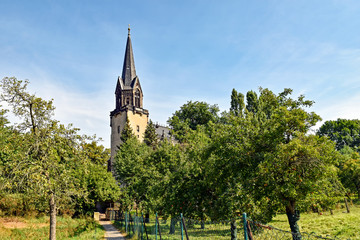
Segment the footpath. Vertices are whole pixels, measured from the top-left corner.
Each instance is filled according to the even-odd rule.
[[[105,235],[105,239],[110,240],[126,240],[120,232],[114,227],[110,221],[103,220],[102,217],[100,217],[99,222],[104,228],[106,232]]]

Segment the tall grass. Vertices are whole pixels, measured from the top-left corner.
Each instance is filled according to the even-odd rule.
[[[16,218],[0,219],[0,239],[5,240],[35,240],[48,239],[49,235],[49,217],[33,218]],[[57,239],[75,239],[79,240],[96,239],[103,239],[104,233],[105,233],[102,227],[96,222],[90,218],[85,218],[73,219],[67,216],[61,216],[57,218]],[[4,226],[11,221],[16,221],[22,224],[18,224],[20,228],[10,228]]]

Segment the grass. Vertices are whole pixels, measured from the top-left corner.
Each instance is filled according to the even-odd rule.
[[[13,217],[8,218],[0,218],[0,239],[5,240],[34,240],[49,239],[49,217],[42,217],[38,218],[32,217],[27,218]],[[91,218],[85,218],[73,219],[67,216],[57,216],[57,239],[71,239],[75,240],[99,239],[103,239],[104,234],[105,232],[101,226]]]
[[[231,233],[228,224],[205,224],[205,229],[201,229],[200,224],[195,224],[190,227],[189,225],[187,228],[190,239],[202,240],[203,239],[221,239],[228,240]],[[179,221],[175,224],[175,234],[169,234],[170,230],[170,220],[165,221],[161,220],[160,223],[161,228],[160,228],[162,240],[177,240],[181,239],[181,230]],[[154,221],[149,221],[151,222],[146,224],[146,229],[148,236],[151,240],[155,239],[155,225]],[[125,232],[125,227],[115,220],[114,225],[123,232]],[[137,234],[133,234],[132,229],[131,233],[126,236],[127,239],[138,239]],[[133,225],[128,226],[128,233],[132,228],[133,230]],[[146,234],[144,228],[143,233],[144,238],[146,239]],[[135,230],[137,227],[140,229],[142,228],[138,226],[135,226]],[[186,239],[184,230],[184,239]],[[158,234],[158,239],[160,239],[159,236]]]
[[[351,206],[351,213],[346,213],[346,209],[340,209],[334,210],[334,215],[331,215],[330,212],[325,212],[320,215],[317,213],[302,213],[299,223],[301,232],[324,237],[328,236],[333,238],[342,239],[360,240],[360,206]],[[187,222],[188,233],[191,240],[220,239],[230,239],[231,234],[229,223],[221,224],[205,223],[205,229],[201,229],[200,224],[196,224],[189,226]],[[270,230],[256,226],[252,226],[253,233],[256,240],[263,239],[282,239],[280,240],[292,239],[290,234],[288,233],[290,230],[286,215],[284,214],[278,214],[273,220],[273,221],[267,224],[285,231],[280,231],[273,229]],[[180,226],[179,221],[176,225],[175,234],[170,235],[169,230],[170,220],[165,221],[161,220],[160,223],[161,227],[162,239],[171,240],[181,239],[180,232]],[[149,239],[155,239],[155,223],[150,221],[146,226],[149,237]],[[237,235],[239,240],[243,239],[242,223],[239,220],[238,224],[238,231]],[[118,222],[114,222],[115,226],[125,232],[125,227]],[[127,239],[137,239],[137,235],[130,232],[133,234],[127,236]],[[304,239],[318,239],[309,237],[304,234]],[[133,224],[128,227],[128,231],[133,228]],[[146,240],[145,229],[143,235]]]
[[[342,208],[334,210],[334,215],[331,215],[330,212],[323,212],[321,216],[317,213],[302,213],[299,223],[300,231],[310,233],[314,232],[318,235],[326,236],[327,235],[338,238],[343,239],[349,239],[360,240],[360,206],[352,206],[349,213],[345,212],[347,210]],[[289,229],[289,225],[285,214],[282,214],[275,217],[272,222],[268,224],[281,229],[287,230]]]
[[[205,222],[205,229],[201,229],[200,222],[190,224],[190,222],[186,220],[186,224],[188,232],[189,237],[191,240],[195,239],[196,240],[215,239],[226,240],[230,239],[231,234],[230,227],[230,223],[221,223],[217,224]],[[166,220],[160,220],[161,232],[162,240],[177,240],[181,239],[181,231],[180,222],[178,221],[175,226],[175,234],[169,234],[170,230],[170,219]],[[151,219],[150,223],[146,223],[146,230],[148,234],[148,238],[151,240],[155,240],[155,224],[154,219]],[[140,226],[136,224],[135,227],[132,222],[130,227],[128,224],[128,234],[130,231],[130,234],[126,235],[126,238],[133,240],[137,239],[137,233],[134,234],[132,229],[139,229],[139,233],[141,230],[141,224]],[[115,220],[114,225],[124,233],[125,229],[124,225]],[[242,233],[240,229],[238,232],[238,239],[241,240],[242,238]],[[146,238],[145,229],[143,229],[143,236],[145,240]],[[184,230],[184,239],[186,239]],[[157,239],[160,239],[158,234]]]

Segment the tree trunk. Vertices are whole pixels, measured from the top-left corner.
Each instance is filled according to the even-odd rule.
[[[297,223],[299,221],[300,217],[300,212],[295,210],[295,201],[289,201],[289,205],[287,206],[286,207],[286,212],[288,219],[288,220],[292,234],[293,240],[300,240],[302,239],[301,234],[299,230],[299,227]]]
[[[56,208],[55,197],[54,193],[51,193],[50,198],[49,205],[50,203],[50,228],[49,239],[52,240],[56,240]]]
[[[175,226],[176,222],[175,218],[171,217],[170,227],[169,234],[175,234]]]
[[[145,215],[145,223],[150,223],[150,215],[151,214],[147,213]]]
[[[205,229],[205,222],[202,218],[201,223],[201,229]]]

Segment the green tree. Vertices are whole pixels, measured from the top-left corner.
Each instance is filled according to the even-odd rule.
[[[233,89],[231,95],[231,102],[230,113],[234,114],[236,116],[241,115],[244,109],[245,105],[244,100],[244,96],[242,93],[238,93],[235,89]]]
[[[74,178],[79,180],[79,189],[84,189],[81,195],[76,198],[75,214],[88,214],[93,212],[95,207],[96,202],[117,201],[120,197],[120,188],[115,179],[110,172],[107,171],[106,163],[110,156],[109,149],[104,148],[102,145],[98,145],[98,140],[93,137],[81,143],[78,154],[80,159],[81,159],[80,164],[74,163],[72,173]]]
[[[139,142],[135,137],[131,137],[121,145],[115,157],[115,164],[114,166],[116,178],[119,183],[122,187],[122,197],[121,201],[126,207],[135,202],[139,206],[143,205],[146,209],[148,201],[148,190],[151,185],[150,181],[152,181],[151,174],[151,167],[149,170],[145,167],[147,157],[149,153],[150,149],[147,145]]]
[[[121,133],[120,138],[123,143],[127,141],[127,140],[131,138],[135,138],[135,136],[133,132],[133,128],[132,130],[129,119],[127,118],[126,120],[126,124],[123,129]]]
[[[246,105],[246,109],[250,112],[256,113],[258,111],[259,107],[259,101],[256,92],[252,91],[248,91],[246,95],[246,100],[247,104]]]
[[[92,140],[89,144],[89,142],[85,142],[81,145],[82,149],[83,152],[86,153],[86,156],[92,163],[101,165],[105,166],[106,165],[108,160],[110,157],[110,149],[106,148],[102,145],[98,145],[97,141],[96,140]]]
[[[360,120],[337,119],[336,121],[332,120],[330,121],[326,121],[319,129],[317,133],[320,136],[327,136],[332,140],[336,142],[336,148],[339,150],[346,146],[348,146],[356,150],[356,151],[360,151]]]
[[[154,150],[157,145],[159,140],[157,135],[156,132],[155,127],[152,121],[150,120],[146,127],[144,135],[144,143],[148,146],[152,147]]]
[[[175,138],[182,143],[186,139],[185,135],[191,131],[191,130],[195,130],[199,125],[202,126],[202,125],[206,126],[210,122],[219,122],[219,117],[218,115],[219,109],[217,105],[209,105],[208,103],[195,101],[195,102],[189,101],[181,107],[179,111],[178,109],[168,121],[169,125],[172,127]]]
[[[316,178],[332,185],[329,176],[334,174],[335,151],[332,144],[324,139],[311,136],[303,136],[321,118],[314,113],[305,111],[305,107],[309,107],[314,103],[300,96],[296,99],[291,98],[292,89],[286,89],[277,96],[267,89],[260,89],[260,97],[257,98],[255,92],[250,94],[252,100],[248,102],[248,106],[244,116],[240,117],[229,115],[226,124],[216,124],[211,136],[212,140],[209,150],[209,155],[215,155],[214,169],[221,169],[220,173],[212,175],[219,186],[216,191],[218,202],[214,214],[230,216],[238,209],[248,212],[255,217],[268,222],[280,208],[285,208],[289,217],[290,230],[295,231],[295,236],[299,233],[296,227],[297,221],[295,211],[297,203],[304,202],[311,192],[317,190],[317,184],[309,185]],[[313,172],[309,170],[309,175],[304,174],[306,167],[310,163],[315,164]],[[299,175],[302,182],[308,183],[303,186],[299,181]],[[268,182],[261,182],[267,179],[272,179]],[[291,167],[297,165],[296,170]]]
[[[0,111],[0,188],[0,192],[4,192],[7,190],[11,189],[11,182],[6,180],[11,177],[11,171],[15,166],[11,160],[11,157],[20,153],[21,157],[21,146],[18,135],[12,128],[8,126],[9,122],[6,116],[6,110],[1,108]]]
[[[173,115],[168,121],[168,122],[174,129],[176,132],[176,125],[174,121],[174,117],[178,117],[179,121],[187,124],[191,128],[189,129],[195,130],[198,125],[205,125],[211,121],[215,122],[219,119],[218,115],[219,109],[217,105],[209,105],[208,103],[195,101],[196,102],[188,101],[187,103],[180,107],[180,110],[177,110]]]
[[[72,173],[76,175],[74,178],[78,179],[80,188],[85,190],[82,194],[75,199],[75,215],[81,215],[92,214],[95,209],[95,204],[98,202],[108,202],[106,201],[114,202],[119,200],[121,193],[120,187],[113,176],[111,172],[108,172],[106,168],[102,165],[87,162],[87,164],[79,167]]]
[[[175,145],[165,139],[159,145],[149,156],[146,161],[146,169],[151,169],[151,173],[152,181],[150,191],[151,195],[151,205],[152,209],[166,216],[171,216],[171,226],[175,223],[176,216],[183,212],[184,202],[184,196],[181,195],[181,188],[183,185],[186,172],[186,164],[183,152],[180,145]],[[175,229],[170,226],[170,234],[174,233]]]
[[[59,208],[68,205],[75,199],[81,197],[89,199],[90,194],[87,188],[90,184],[84,186],[82,183],[82,177],[89,175],[90,172],[96,173],[100,171],[104,177],[105,167],[100,164],[104,161],[98,157],[93,157],[101,151],[100,155],[104,156],[101,148],[93,147],[92,151],[89,150],[91,145],[84,144],[89,138],[81,136],[77,134],[78,130],[70,125],[66,127],[52,118],[54,112],[54,108],[51,101],[46,101],[27,92],[28,81],[21,81],[14,78],[3,78],[0,84],[2,91],[1,100],[6,102],[11,107],[14,114],[22,120],[16,127],[14,142],[10,142],[13,149],[17,151],[8,154],[4,155],[7,163],[12,163],[11,168],[7,167],[6,179],[1,179],[5,184],[2,186],[10,186],[12,192],[21,193],[36,199],[40,202],[44,201],[48,203],[50,215],[50,230],[49,239],[56,239],[56,215]],[[98,198],[108,198],[107,194],[97,193]],[[15,146],[21,146],[21,152],[17,150]],[[89,163],[94,164],[93,168],[88,168]],[[104,170],[99,170],[100,165]]]
[[[352,193],[357,193],[358,197],[359,200],[360,198],[360,156],[358,152],[347,146],[345,146],[345,147],[341,149],[342,157],[343,155],[342,160],[340,164],[339,165],[340,172],[339,173],[340,178],[344,186],[345,187],[349,189]]]
[[[327,199],[342,195],[342,188],[337,179],[335,164],[338,162],[338,156],[335,150],[333,143],[327,139],[312,135],[306,136],[302,134],[298,134],[296,138],[292,139],[289,143],[281,143],[274,152],[265,155],[264,161],[259,164],[256,171],[251,190],[255,193],[255,198],[262,202],[271,202],[271,204],[277,203],[281,206],[285,206],[285,208],[291,230],[294,234],[293,239],[300,239],[300,233],[296,222],[300,219],[300,212],[296,210],[298,204],[305,201],[309,196],[315,193],[319,196],[320,195]],[[268,215],[275,215],[276,208],[270,208],[271,213]],[[327,185],[330,187],[328,191],[323,191]]]
[[[61,189],[61,185],[65,185],[68,179],[65,174],[68,173],[58,162],[58,158],[57,151],[51,147],[56,145],[60,135],[67,131],[63,128],[59,128],[57,122],[51,120],[54,108],[51,101],[45,101],[37,97],[26,92],[28,81],[24,82],[15,78],[6,78],[1,79],[1,87],[3,91],[1,95],[1,99],[10,105],[15,115],[23,119],[22,123],[18,126],[24,131],[31,130],[26,135],[27,142],[25,144],[28,156],[24,156],[18,169],[16,169],[17,173],[27,177],[27,184],[14,184],[18,188],[25,188],[24,191],[38,192],[47,195],[50,208],[50,239],[56,239],[56,197],[58,192],[58,188]],[[30,184],[35,181],[38,184]]]

